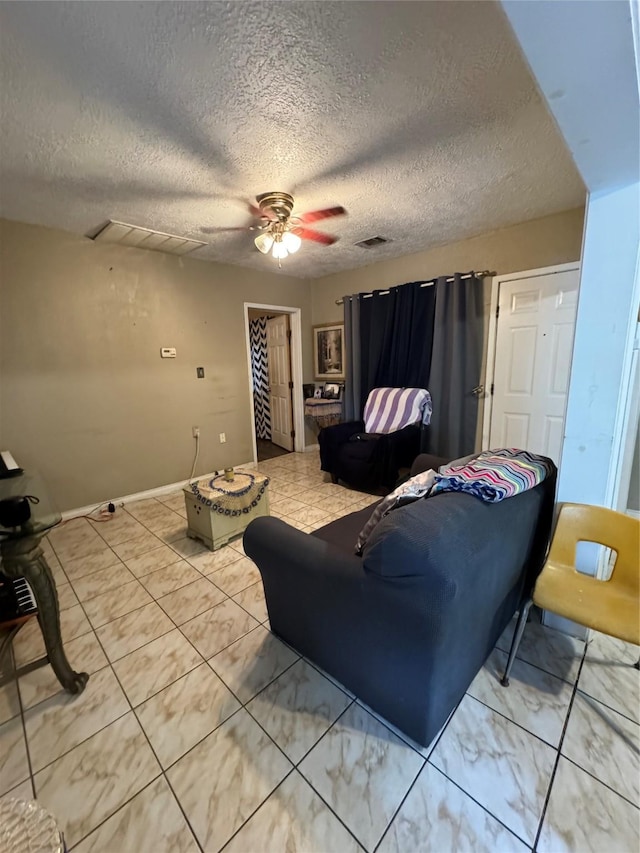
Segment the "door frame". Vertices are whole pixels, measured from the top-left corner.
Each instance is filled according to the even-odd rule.
[[[302,394],[303,372],[301,318],[301,308],[249,302],[244,302],[244,317],[247,363],[247,372],[249,387],[250,414],[253,454],[253,463],[257,465],[257,447],[254,404],[253,395],[253,379],[251,361],[251,348],[249,328],[249,309],[269,310],[282,314],[289,314],[291,335],[290,344],[291,366],[291,379],[293,383],[292,404],[292,412],[293,428],[295,432],[293,452],[304,452],[304,414]],[[298,388],[300,393],[295,393]]]
[[[486,369],[484,386],[485,390],[485,403],[483,413],[482,436],[482,449],[489,449],[493,403],[493,396],[491,392],[494,381],[498,323],[497,311],[499,302],[501,284],[516,281],[520,279],[545,276],[574,271],[580,271],[580,262],[577,261],[548,267],[522,271],[493,277],[492,281],[488,336]],[[566,402],[565,404],[565,422],[566,420]],[[557,463],[560,468],[561,458]]]

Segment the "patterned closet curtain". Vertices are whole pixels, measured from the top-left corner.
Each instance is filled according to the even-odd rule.
[[[256,438],[261,439],[271,440],[270,402],[268,388],[268,376],[267,325],[267,317],[260,317],[251,320],[249,325],[250,333],[251,363],[253,382],[253,390],[256,431]]]

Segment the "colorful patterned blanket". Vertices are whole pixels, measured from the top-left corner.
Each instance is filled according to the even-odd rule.
[[[553,463],[545,457],[517,449],[499,449],[482,452],[475,458],[458,467],[444,466],[436,479],[430,495],[448,491],[455,491],[468,493],[486,502],[495,503],[535,487],[554,471]]]

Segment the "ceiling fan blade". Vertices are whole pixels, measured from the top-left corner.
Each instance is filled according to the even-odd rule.
[[[328,218],[346,214],[345,208],[341,206],[336,206],[334,207],[305,213],[297,217],[302,223],[311,223]]]
[[[210,234],[228,232],[243,232],[247,231],[258,230],[255,226],[241,226],[239,227],[206,227],[200,228],[200,231],[205,234]]]
[[[325,245],[333,245],[339,238],[310,229],[298,226],[290,228],[291,232],[303,239],[313,241]]]

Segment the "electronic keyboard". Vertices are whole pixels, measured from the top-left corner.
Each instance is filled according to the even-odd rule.
[[[6,623],[36,614],[38,610],[37,604],[31,586],[25,578],[11,579],[0,573],[0,623]]]

